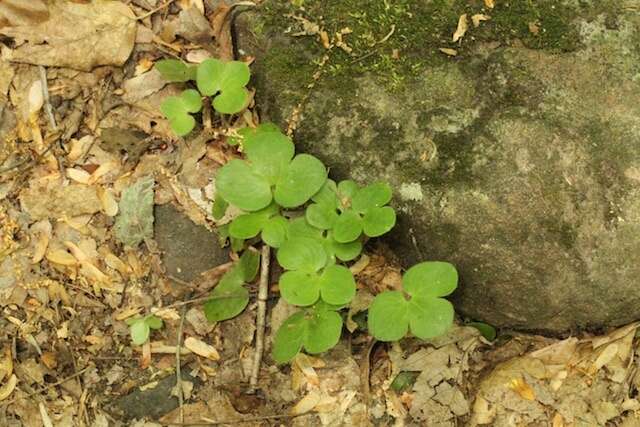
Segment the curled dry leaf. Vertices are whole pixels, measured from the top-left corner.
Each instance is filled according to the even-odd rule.
[[[322,399],[322,394],[320,390],[316,388],[317,389],[313,389],[304,397],[290,410],[290,415],[300,415],[311,411],[319,404]]]
[[[493,9],[495,6],[495,0],[484,0],[485,6],[491,9]]]
[[[114,217],[117,215],[119,208],[112,189],[98,187],[97,190],[98,197],[100,200],[102,206],[102,210],[106,215],[110,217]]]
[[[440,48],[439,51],[449,56],[456,56],[457,54],[457,50],[450,48]]]
[[[12,374],[8,381],[1,387],[0,388],[0,401],[4,400],[9,397],[14,390],[17,384],[17,378],[15,374]]]
[[[524,399],[532,401],[535,400],[535,393],[531,386],[522,378],[513,378],[509,384],[509,387],[521,397]]]
[[[41,80],[35,80],[32,84],[29,90],[28,99],[28,111],[30,115],[33,114],[38,113],[41,109],[44,103],[43,88]]]
[[[480,24],[482,21],[486,21],[491,19],[492,18],[488,15],[482,14],[476,14],[471,17],[471,18],[473,25],[473,26],[477,28]]]
[[[77,168],[67,168],[66,171],[67,177],[72,180],[82,184],[89,184],[89,179],[90,181],[91,175],[86,170]]]
[[[48,251],[45,256],[47,260],[53,263],[58,264],[64,266],[77,266],[78,262],[75,257],[65,250],[61,249],[54,250]]]
[[[191,337],[185,338],[184,345],[185,347],[194,353],[200,356],[207,358],[211,360],[219,360],[220,358],[219,354],[216,349],[212,346],[198,339]]]
[[[465,34],[468,28],[468,25],[467,14],[462,14],[459,18],[457,28],[452,37],[452,42],[456,42],[462,38]]]
[[[43,259],[50,241],[52,234],[52,228],[51,223],[47,220],[42,220],[33,224],[30,228],[31,233],[35,235],[35,240],[32,261],[34,264],[39,262]]]

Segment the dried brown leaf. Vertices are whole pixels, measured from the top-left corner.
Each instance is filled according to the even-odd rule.
[[[196,354],[211,360],[219,360],[220,358],[219,354],[216,349],[212,346],[196,338],[192,337],[187,337],[184,342],[184,346],[191,351]]]
[[[120,2],[92,2],[85,5],[66,1],[55,1],[48,4],[49,19],[35,24],[21,24],[0,28],[0,33],[27,42],[9,53],[9,60],[39,65],[73,68],[84,71],[91,71],[95,66],[108,65],[123,65],[130,55],[133,48],[136,34],[136,25],[135,16],[129,6]]]
[[[462,38],[465,34],[468,28],[468,25],[467,14],[462,14],[459,18],[457,28],[452,37],[452,42],[456,42]]]

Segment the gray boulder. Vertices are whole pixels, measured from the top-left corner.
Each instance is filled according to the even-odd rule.
[[[302,113],[293,136],[300,149],[317,155],[330,167],[333,178],[351,178],[359,181],[388,180],[396,190],[394,204],[400,213],[399,222],[389,239],[407,265],[422,260],[448,260],[458,267],[462,282],[454,297],[457,310],[465,316],[503,327],[560,332],[581,328],[620,325],[640,318],[640,23],[639,1],[607,2],[511,2],[530,6],[501,5],[489,12],[494,19],[468,31],[460,47],[449,42],[460,12],[473,13],[483,10],[456,10],[455,2],[398,2],[409,6],[399,13],[394,6],[383,14],[410,13],[411,18],[392,20],[359,8],[348,15],[341,2],[304,1],[306,12],[294,12],[333,31],[349,26],[352,32],[342,38],[354,50],[350,55],[336,47],[328,53],[315,36],[295,37],[284,33],[300,31],[299,19],[286,18],[281,2],[267,0],[259,11],[242,14],[237,21],[240,51],[257,57],[253,69],[258,102],[264,116],[286,127],[301,105]],[[381,22],[394,23],[394,32],[386,41]],[[458,55],[450,58],[439,51],[440,46],[458,48]],[[311,62],[329,53],[329,62],[319,68]],[[309,90],[315,72],[320,68],[322,75]],[[420,40],[410,39],[417,30]]]

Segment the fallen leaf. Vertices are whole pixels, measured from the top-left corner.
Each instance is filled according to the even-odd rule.
[[[457,28],[452,37],[452,42],[456,42],[462,38],[465,34],[468,28],[467,14],[462,14],[459,18]]]
[[[477,28],[480,24],[482,21],[486,21],[491,19],[492,18],[488,15],[482,14],[474,14],[471,18],[473,25]]]
[[[538,35],[540,30],[540,28],[538,24],[534,22],[529,22],[528,24],[528,28],[531,33],[535,35]]]
[[[98,186],[97,193],[99,198],[102,206],[102,210],[107,216],[111,217],[115,217],[118,212],[118,204],[113,194],[113,189],[107,189]]]
[[[9,397],[14,390],[17,384],[17,376],[14,374],[12,374],[8,381],[1,387],[0,388],[0,401],[4,400]]]
[[[439,51],[449,56],[456,56],[457,54],[457,50],[450,48],[440,48]]]
[[[114,232],[117,239],[128,246],[135,247],[140,244],[143,240],[153,236],[153,226],[154,218],[153,214],[154,194],[154,180],[150,177],[146,177],[141,179],[123,191],[121,197],[119,204],[119,212],[117,216],[114,228]]]
[[[120,2],[108,2],[104,1],[81,4],[62,0],[48,3],[49,19],[38,23],[1,27],[0,33],[27,42],[8,53],[9,60],[44,66],[66,67],[90,72],[95,66],[110,65],[122,66],[132,52],[136,35],[136,25],[135,16],[129,6]]]
[[[313,389],[295,405],[290,409],[290,415],[298,415],[306,413],[314,409],[320,402],[322,398],[321,392],[317,389]]]
[[[219,354],[216,349],[212,346],[198,339],[191,337],[185,338],[184,345],[185,347],[194,353],[200,356],[207,358],[211,360],[219,360],[220,358]]]
[[[509,387],[521,397],[524,399],[533,401],[535,399],[535,393],[529,384],[527,384],[525,380],[521,378],[513,378],[509,384]]]
[[[491,9],[493,9],[495,6],[495,0],[484,0],[485,6]]]

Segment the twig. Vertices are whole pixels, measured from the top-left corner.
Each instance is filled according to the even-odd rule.
[[[54,131],[57,130],[57,126],[50,101],[48,85],[45,67],[39,65],[40,81],[41,79],[45,111],[51,127]]]
[[[250,380],[250,387],[249,392],[255,392],[258,384],[259,373],[264,349],[264,338],[266,322],[266,304],[268,297],[269,281],[270,248],[268,244],[263,244],[261,256],[261,265],[260,280],[258,294],[257,316],[256,327],[256,343],[253,363]]]
[[[181,370],[181,347],[184,324],[186,309],[186,305],[184,305],[181,311],[181,317],[178,332],[176,348],[176,391],[179,403],[179,418],[181,423],[185,422],[184,421],[184,400],[182,383]]]
[[[313,415],[308,412],[307,413],[297,414],[279,414],[242,418],[244,419],[226,420],[204,422],[175,423],[177,422],[165,422],[155,421],[163,426],[177,426],[184,427],[213,426],[229,424],[235,424],[282,419],[291,419],[307,415]]]
[[[136,20],[142,20],[169,6],[170,5],[175,1],[173,0],[169,0],[163,4],[136,18]]]

